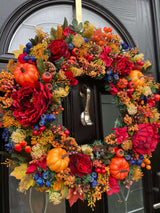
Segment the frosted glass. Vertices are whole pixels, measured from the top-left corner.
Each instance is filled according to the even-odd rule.
[[[63,24],[64,18],[65,16],[70,24],[71,23],[73,18],[74,18],[74,14],[73,7],[70,5],[55,5],[57,6],[52,6],[46,7],[37,11],[31,15],[24,21],[22,23],[17,29],[14,34],[11,40],[8,50],[9,53],[12,53],[13,50],[19,49],[19,44],[25,45],[28,41],[29,39],[34,37],[35,35],[35,28],[33,27],[42,27],[43,31],[49,33],[51,27],[56,27],[58,23],[59,25]],[[110,26],[110,24],[104,19],[97,14],[89,10],[83,8],[82,13],[82,20],[83,22],[87,20],[94,24],[97,28],[103,27],[106,26]],[[118,33],[114,30],[113,31],[114,33]]]

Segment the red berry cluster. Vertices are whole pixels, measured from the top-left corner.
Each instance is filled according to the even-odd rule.
[[[23,149],[24,149],[26,153],[30,153],[31,151],[31,147],[29,146],[27,146],[27,142],[23,140],[19,143],[21,144],[16,144],[14,147],[15,151],[19,152]]]

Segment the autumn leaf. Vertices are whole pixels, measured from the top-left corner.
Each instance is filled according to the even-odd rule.
[[[25,163],[23,163],[19,166],[15,167],[11,174],[10,175],[15,177],[17,179],[21,179],[26,176],[27,166],[27,164]]]
[[[77,191],[75,195],[74,191],[75,193],[75,189],[74,188],[70,188],[69,191],[69,193],[67,197],[65,198],[69,200],[70,207],[76,202],[77,202],[78,199],[82,199],[80,200],[84,201],[85,194],[80,195]]]
[[[13,55],[14,53],[15,58],[19,58],[17,57],[21,54],[23,54],[23,48],[26,47],[20,44],[19,46],[19,50],[12,51]]]

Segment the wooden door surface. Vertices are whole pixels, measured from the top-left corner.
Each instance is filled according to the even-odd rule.
[[[121,37],[127,44],[138,45],[140,52],[144,53],[145,57],[149,59],[153,65],[152,70],[152,74],[159,82],[160,62],[160,51],[160,0],[120,0],[116,1],[110,0],[82,0],[84,21],[87,19],[94,24],[99,25],[99,26],[105,24],[110,25]],[[110,106],[113,104],[109,97],[105,94],[102,95],[99,87],[96,82],[85,81],[81,78],[79,85],[73,89],[69,97],[64,101],[65,110],[63,120],[65,125],[70,129],[72,134],[80,144],[88,143],[92,143],[94,139],[102,139],[106,133],[107,135],[106,129],[113,125],[117,110]],[[48,1],[44,0],[38,1],[31,0],[27,1],[23,0],[0,0],[1,5],[0,10],[0,68],[4,68],[9,58],[13,57],[11,51],[14,39],[19,32],[19,37],[17,38],[21,39],[21,32],[23,32],[23,24],[31,16],[42,9],[54,7],[63,7],[70,17],[70,20],[74,15],[74,0],[52,0]],[[160,148],[158,147],[152,158],[152,171],[146,171],[143,180],[143,184],[136,186],[138,190],[141,188],[140,195],[143,190],[143,197],[140,197],[141,201],[141,205],[133,207],[127,212],[143,212],[150,213],[159,211],[153,209],[153,204],[160,202],[160,175],[159,156]],[[0,166],[0,178],[1,186],[0,193],[1,199],[0,206],[1,212],[8,213],[12,213],[10,199],[9,200],[8,169],[3,165]],[[91,90],[91,118],[94,124],[92,127],[82,127],[80,120],[80,115],[84,106],[84,100],[80,95],[80,89],[84,86],[84,82]],[[103,199],[97,203],[97,206],[94,212],[106,212],[111,213],[116,211],[112,205],[115,202],[116,198],[114,198],[108,202],[105,194]],[[80,202],[71,208],[66,203],[66,213],[71,212],[71,213],[92,212],[82,203]],[[105,115],[109,112],[109,122],[103,119]],[[61,21],[64,16],[63,12],[59,12],[60,19],[55,19]],[[120,209],[118,213],[123,213],[123,208],[116,207]],[[1,161],[5,160],[1,155]],[[21,43],[21,40],[19,40],[17,45]],[[131,201],[135,199],[131,197]]]

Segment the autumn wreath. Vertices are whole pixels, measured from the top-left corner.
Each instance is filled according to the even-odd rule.
[[[138,51],[136,47],[129,46],[120,40],[119,36],[112,33],[112,28],[108,27],[98,29],[88,21],[78,24],[76,20],[73,20],[72,25],[68,25],[66,18],[64,24],[56,29],[52,28],[50,36],[39,28],[36,28],[36,36],[29,41],[24,48],[21,44],[20,49],[13,52],[17,60],[10,60],[5,70],[0,73],[0,88],[2,96],[0,98],[1,113],[3,114],[1,125],[4,129],[2,136],[5,142],[5,150],[7,153],[8,163],[13,169],[11,175],[20,180],[19,187],[19,191],[23,192],[32,187],[49,194],[49,200],[55,204],[60,203],[63,198],[68,199],[71,207],[78,199],[84,200],[88,200],[88,204],[92,209],[95,205],[95,201],[101,199],[102,192],[110,195],[119,191],[119,183],[121,182],[127,187],[134,181],[138,181],[143,175],[142,168],[151,169],[150,160],[152,153],[155,149],[158,142],[159,115],[156,105],[160,98],[160,95],[156,92],[159,86],[150,75],[144,75],[151,65],[149,61],[144,61],[144,55]],[[63,99],[68,95],[71,88],[78,83],[77,76],[87,76],[105,82],[104,90],[111,93],[116,102],[120,112],[120,116],[113,133],[105,137],[104,141],[96,141],[92,144],[88,144],[79,146],[74,138],[70,136],[69,130],[61,125],[56,125],[55,121],[58,113],[63,110],[61,103]]]

